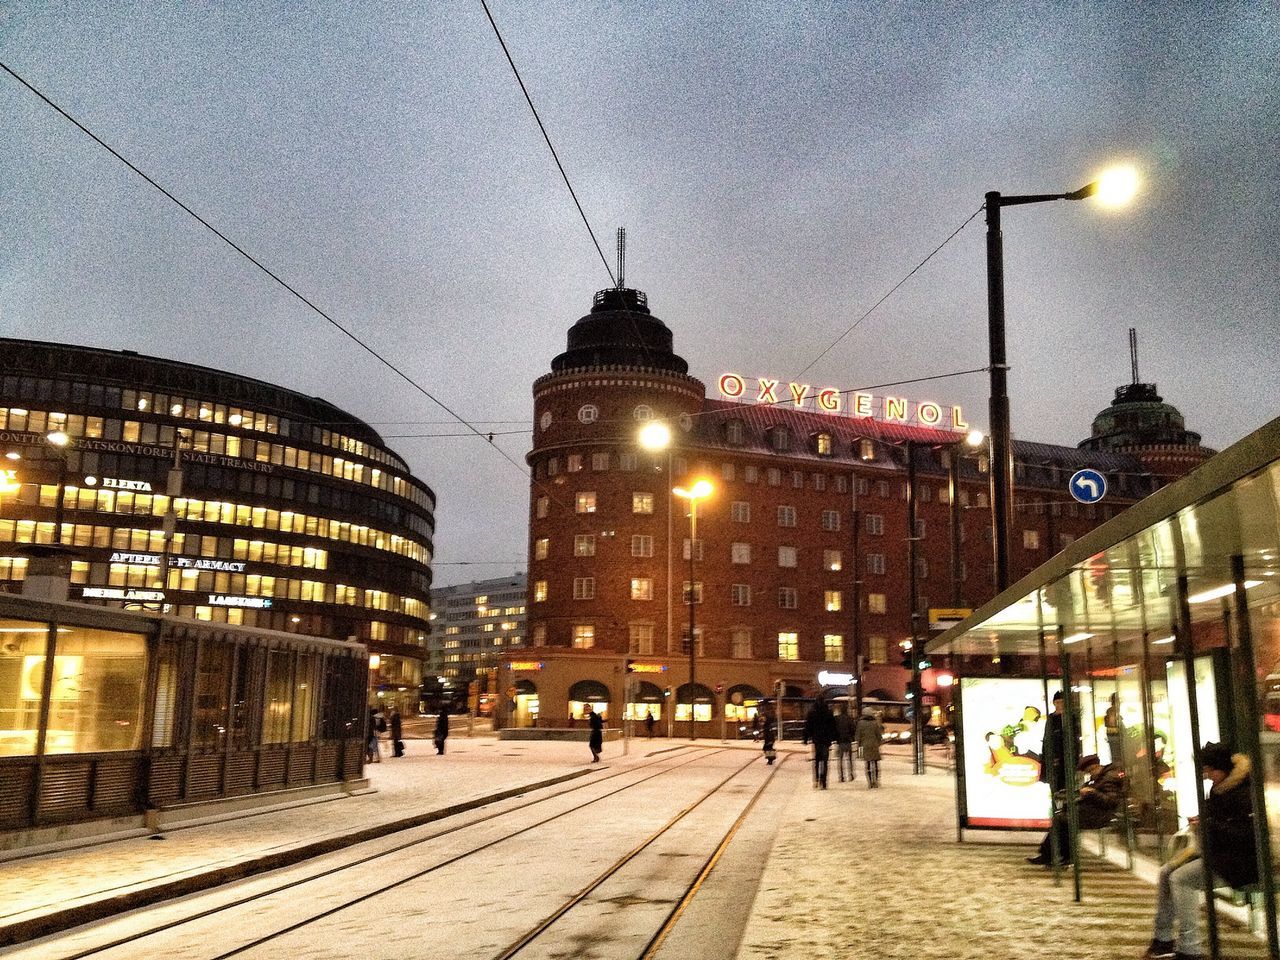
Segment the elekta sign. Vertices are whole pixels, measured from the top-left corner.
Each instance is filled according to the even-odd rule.
[[[945,411],[943,405],[930,400],[916,401],[890,396],[878,398],[869,393],[839,390],[833,387],[814,387],[808,384],[788,383],[762,377],[746,378],[734,373],[726,373],[719,376],[718,387],[722,398],[734,400],[748,400],[759,404],[782,405],[833,415],[878,419],[889,422],[914,423],[921,426],[959,431],[968,430],[960,405],[951,405]]]

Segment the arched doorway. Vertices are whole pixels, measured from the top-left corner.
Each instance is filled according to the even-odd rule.
[[[727,689],[725,693],[724,712],[725,720],[731,731],[736,729],[736,735],[740,738],[750,738],[754,734],[759,706],[764,696],[759,690],[747,684],[738,684]]]
[[[715,698],[712,690],[701,684],[694,684],[691,690],[690,683],[680,685],[676,692],[676,702],[675,723],[688,722],[690,718],[691,700],[692,702],[693,717],[696,722],[711,722]]]
[[[608,718],[610,699],[609,690],[605,684],[595,680],[581,680],[574,683],[568,690],[568,718],[572,721],[583,720],[588,706],[595,712],[600,714],[604,719]]]
[[[515,693],[513,698],[514,704],[511,721],[511,725],[515,727],[537,727],[539,708],[539,700],[536,685],[529,679],[519,679],[514,683]]]
[[[631,699],[627,704],[625,718],[639,722],[643,724],[648,716],[652,716],[655,721],[662,721],[664,696],[662,690],[657,686],[649,682],[632,680]]]

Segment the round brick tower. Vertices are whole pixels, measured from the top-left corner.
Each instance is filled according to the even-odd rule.
[[[668,539],[672,466],[679,480],[683,460],[679,446],[704,402],[704,383],[688,375],[688,363],[673,351],[672,332],[650,312],[644,292],[627,287],[597,291],[591,311],[569,329],[566,350],[552,360],[552,372],[534,382],[533,446],[527,458],[531,468],[528,631],[530,644],[625,654],[637,628],[638,647],[650,653],[668,649]],[[667,453],[646,453],[637,442],[638,430],[649,420],[665,421],[673,432],[673,446]],[[626,609],[634,589],[653,590],[651,623],[620,622],[615,612]],[[633,579],[649,582],[635,588]]]

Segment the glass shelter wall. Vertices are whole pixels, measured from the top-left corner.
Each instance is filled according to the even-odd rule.
[[[1265,911],[1265,933],[1276,946],[1275,862],[1280,850],[1280,459],[1280,419],[1078,542],[929,646],[931,655],[950,654],[963,691],[985,678],[1047,677],[1050,691],[1070,687],[1076,737],[1067,747],[1122,768],[1128,798],[1097,839],[1128,846],[1129,853],[1162,861],[1172,854],[1172,836],[1202,816],[1205,788],[1199,761],[1203,745],[1220,741],[1251,765],[1256,789],[1253,801],[1262,882],[1247,895],[1272,895]],[[965,753],[996,755],[990,745],[965,743]],[[1018,754],[1009,740],[996,737],[999,749]]]

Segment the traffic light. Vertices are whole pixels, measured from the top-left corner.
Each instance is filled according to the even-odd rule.
[[[932,665],[930,660],[927,655],[921,655],[918,664],[920,670],[923,671],[929,669]]]
[[[901,664],[904,669],[910,670],[914,668],[915,659],[911,641],[903,641],[900,645],[901,653],[902,657]]]

